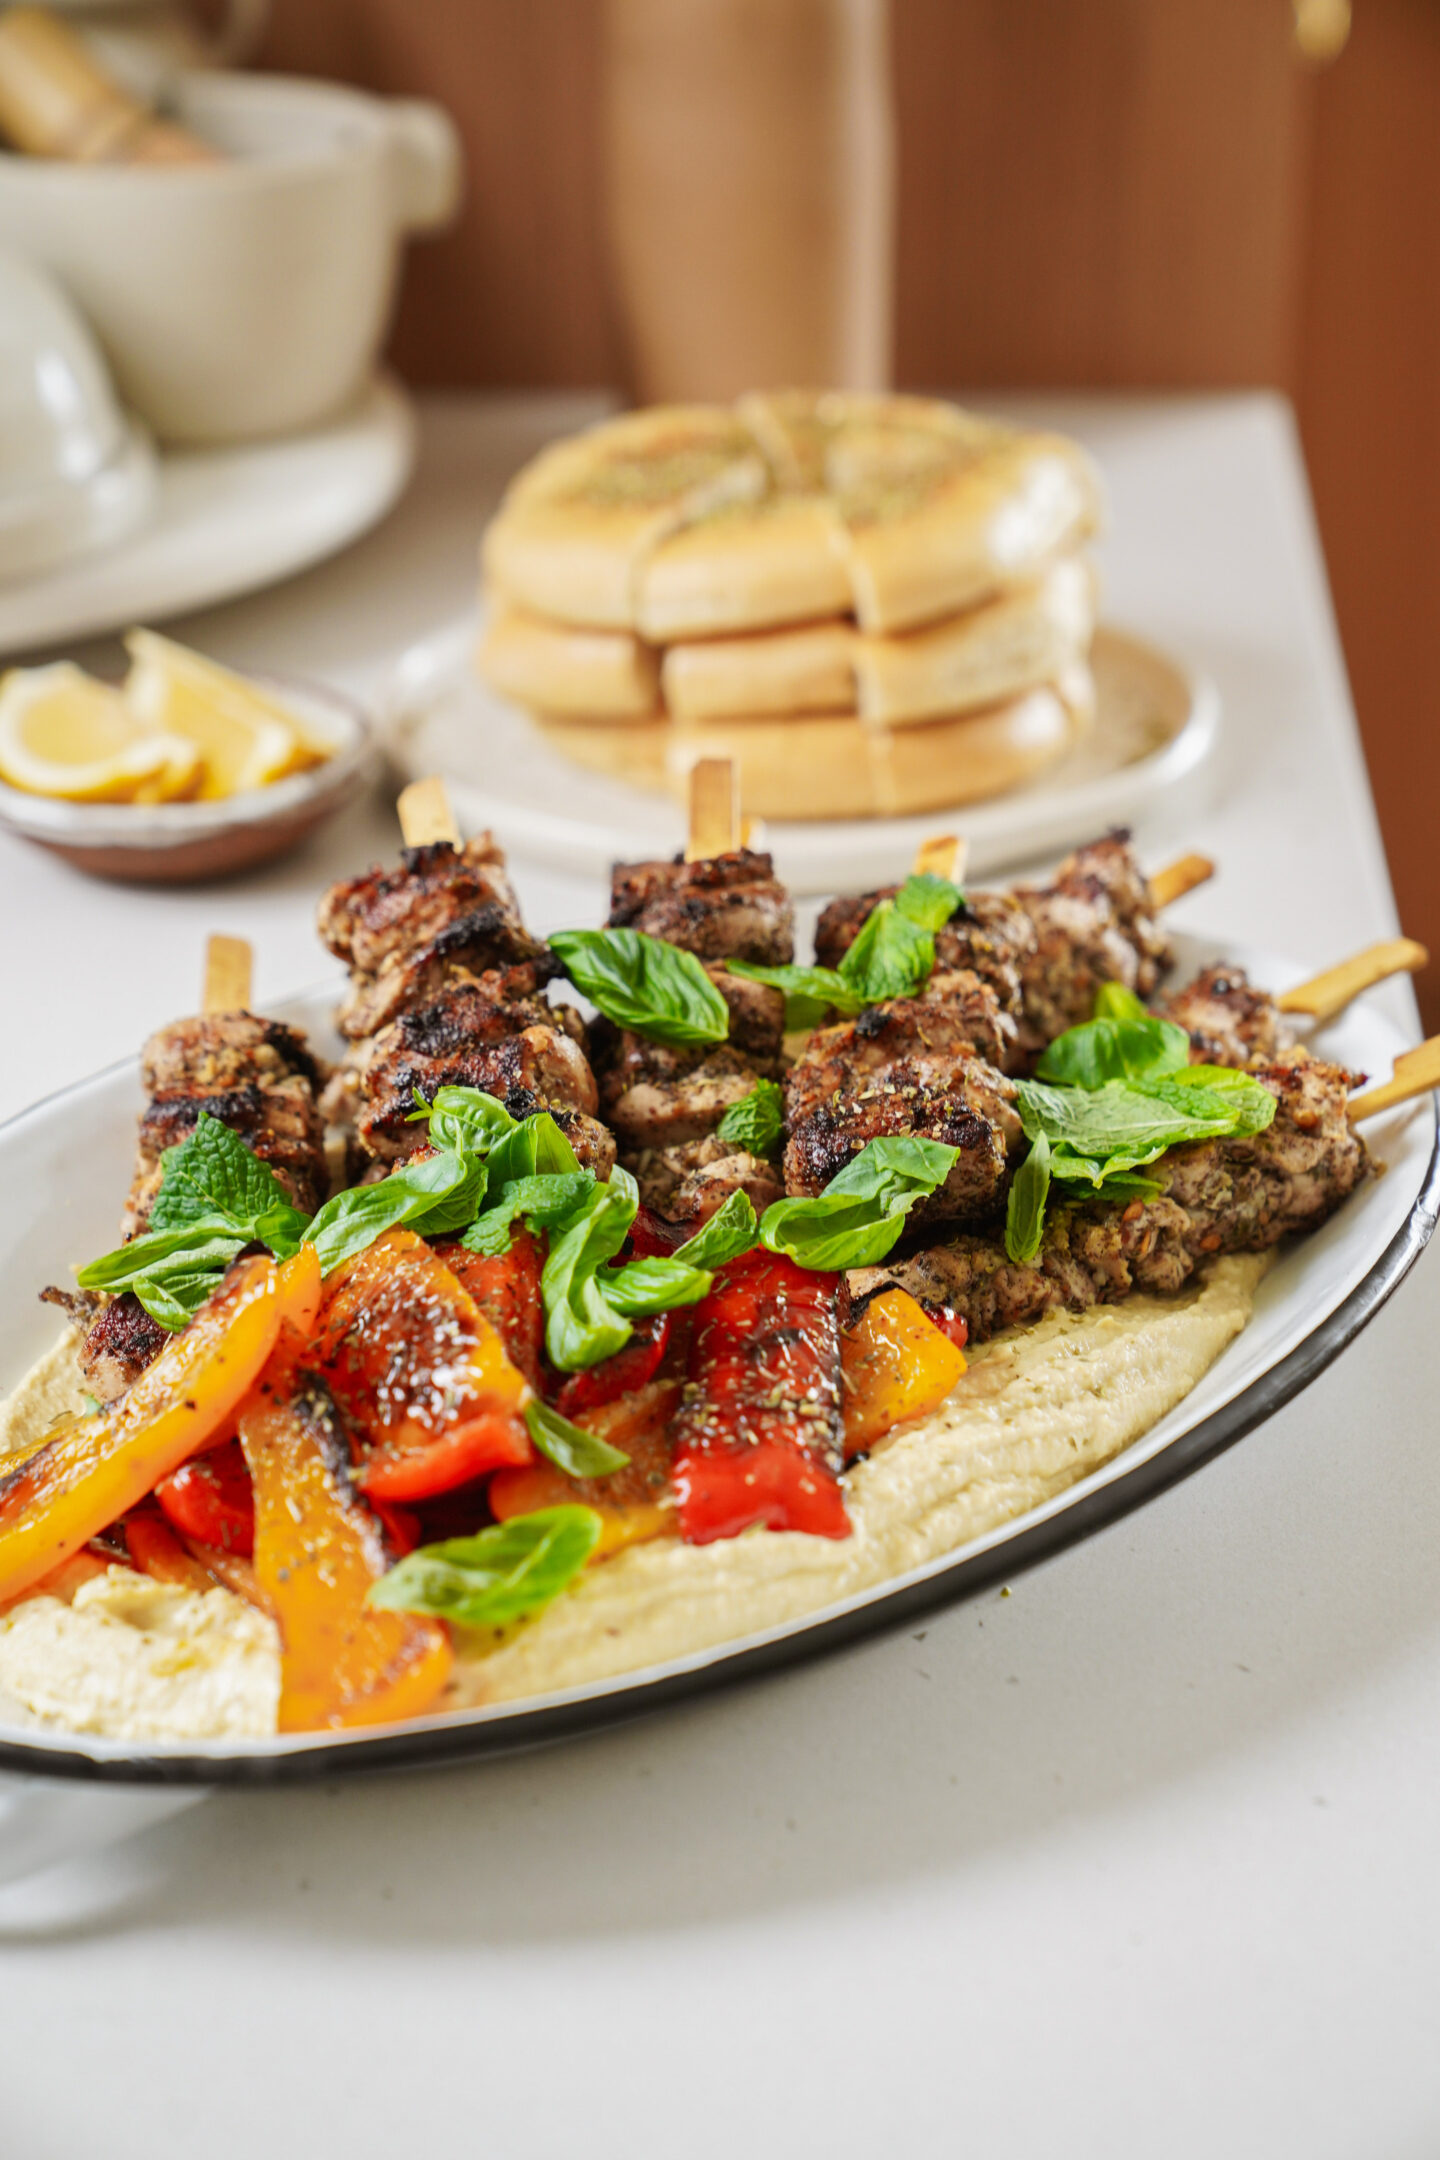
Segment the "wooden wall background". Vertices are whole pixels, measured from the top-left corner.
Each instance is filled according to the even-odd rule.
[[[1351,41],[1335,64],[1315,72],[1295,56],[1287,0],[891,0],[899,169],[895,355],[901,385],[1279,386],[1296,399],[1351,673],[1405,926],[1440,954],[1440,76],[1440,0],[1355,0]],[[600,0],[277,0],[266,64],[445,100],[467,139],[468,207],[455,231],[413,252],[394,340],[394,360],[414,383],[623,385],[626,357],[612,299],[602,212],[599,106]],[[1421,985],[1429,1027],[1440,1027],[1440,966]]]

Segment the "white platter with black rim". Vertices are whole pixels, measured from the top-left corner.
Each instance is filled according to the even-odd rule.
[[[1189,1396],[1134,1445],[1039,1508],[930,1563],[804,1618],[673,1661],[533,1699],[348,1733],[212,1743],[136,1744],[0,1721],[0,1769],[62,1777],[189,1785],[254,1784],[519,1750],[650,1711],[704,1688],[830,1651],[1007,1580],[1140,1506],[1241,1438],[1318,1376],[1366,1324],[1412,1266],[1434,1229],[1440,1192],[1434,1100],[1428,1096],[1368,1124],[1365,1137],[1384,1173],[1368,1181],[1317,1234],[1284,1252],[1261,1286],[1253,1319]],[[54,1338],[54,1311],[37,1303],[37,1290],[111,1244],[128,1176],[141,1090],[133,1059],[67,1089],[0,1127],[0,1179],[6,1192],[9,1235],[0,1268],[0,1389],[13,1386]],[[1408,1041],[1386,1017],[1362,1001],[1315,1040],[1328,1056],[1383,1078]],[[1177,980],[1216,957],[1240,963],[1265,986],[1281,990],[1307,971],[1262,953],[1181,938]],[[339,985],[330,985],[276,1009],[333,1051],[328,1018]]]

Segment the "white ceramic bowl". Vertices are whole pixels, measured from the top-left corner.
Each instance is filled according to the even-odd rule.
[[[268,786],[217,801],[159,804],[71,803],[22,792],[0,782],[0,825],[51,851],[91,874],[128,882],[190,883],[226,875],[281,855],[360,793],[376,776],[381,760],[368,716],[335,691],[286,679],[254,678],[274,691],[333,751],[324,763]]]
[[[338,86],[274,77],[198,72],[177,77],[174,113],[228,155],[225,163],[164,168],[90,167],[0,154],[0,235],[57,273],[100,337],[123,399],[162,440],[175,443],[221,442],[298,430],[323,421],[356,392],[375,359],[388,323],[404,235],[443,225],[457,205],[461,182],[458,137],[442,108],[422,101],[384,100]]]

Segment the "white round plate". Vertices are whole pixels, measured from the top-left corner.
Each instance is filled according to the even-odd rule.
[[[164,454],[159,460],[156,502],[150,521],[125,541],[44,576],[0,585],[0,653],[30,652],[141,623],[155,623],[276,582],[337,551],[377,522],[400,494],[412,470],[415,452],[414,412],[395,381],[379,375],[327,426],[298,435],[239,446]]]
[[[1037,1506],[960,1547],[833,1604],[670,1661],[526,1699],[446,1712],[390,1726],[207,1742],[130,1741],[57,1731],[0,1701],[0,1770],[178,1784],[255,1783],[515,1750],[640,1714],[703,1688],[844,1645],[1005,1581],[1148,1501],[1247,1433],[1324,1370],[1393,1291],[1434,1230],[1440,1188],[1434,1100],[1427,1097],[1388,1111],[1366,1128],[1366,1139],[1386,1174],[1367,1179],[1321,1229],[1284,1249],[1260,1287],[1253,1316],[1186,1397],[1129,1447]],[[41,1103],[0,1127],[0,1176],[6,1196],[7,1246],[0,1254],[0,1388],[18,1379],[56,1336],[56,1315],[35,1296],[40,1284],[64,1281],[75,1257],[108,1248],[129,1172],[141,1095],[137,1061],[128,1060]],[[1316,1037],[1317,1048],[1352,1068],[1381,1078],[1411,1042],[1363,998]],[[1178,935],[1176,980],[1219,958],[1245,967],[1256,981],[1283,988],[1308,972],[1277,955]],[[272,1008],[275,1016],[307,1028],[320,1055],[339,1051],[330,1016],[344,981]],[[0,1787],[0,1879],[5,1874],[3,1791]],[[24,1861],[33,1825],[17,1826]],[[1354,1470],[1359,1491],[1366,1475],[1361,1449]],[[87,1843],[94,1832],[82,1821],[76,1835]]]
[[[382,705],[381,725],[391,758],[407,780],[438,771],[448,780],[458,816],[467,828],[489,827],[513,855],[572,873],[606,875],[615,860],[666,857],[685,845],[685,814],[675,802],[575,766],[552,749],[520,713],[485,688],[472,668],[479,619],[468,618],[414,647],[402,660]],[[1091,656],[1099,698],[1096,725],[1077,749],[1035,781],[994,801],[964,807],[951,814],[968,839],[970,874],[982,875],[1067,848],[1115,825],[1135,825],[1180,795],[1193,818],[1198,788],[1218,742],[1221,701],[1213,684],[1127,632],[1106,625],[1096,635]],[[763,843],[774,854],[778,875],[799,895],[881,884],[911,859],[919,842],[945,823],[944,811],[914,817],[852,821],[766,822]]]

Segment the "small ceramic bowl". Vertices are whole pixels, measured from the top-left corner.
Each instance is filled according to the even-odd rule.
[[[319,740],[334,743],[332,754],[322,764],[268,786],[222,800],[151,805],[67,803],[0,785],[0,824],[96,876],[131,882],[184,883],[211,879],[257,865],[285,852],[354,798],[375,778],[381,761],[368,716],[334,691],[285,679],[256,677],[257,683],[279,695]]]

